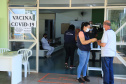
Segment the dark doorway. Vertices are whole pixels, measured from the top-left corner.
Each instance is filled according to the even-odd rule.
[[[47,33],[48,37],[46,38],[50,39],[54,39],[54,20],[45,20],[45,33]]]

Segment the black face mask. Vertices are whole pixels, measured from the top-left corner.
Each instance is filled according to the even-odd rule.
[[[47,37],[48,36],[44,37],[47,38]]]

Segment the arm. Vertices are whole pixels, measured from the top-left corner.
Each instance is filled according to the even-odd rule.
[[[90,40],[85,40],[85,37],[83,32],[81,32],[83,31],[79,32],[79,36],[80,42],[84,45],[86,45],[92,42],[91,38]]]
[[[42,38],[41,42],[44,44],[48,43],[48,40],[44,38]]]
[[[101,43],[101,39],[100,41],[97,41],[98,45],[102,47],[105,47],[106,45],[106,43]]]
[[[105,47],[108,40],[107,39],[107,33],[104,33],[102,38],[102,42],[101,40],[97,41],[98,45],[102,47]]]
[[[48,42],[51,42],[52,40],[53,39],[49,39]]]
[[[80,31],[80,29],[76,29],[75,32],[75,39],[77,42],[77,37]]]

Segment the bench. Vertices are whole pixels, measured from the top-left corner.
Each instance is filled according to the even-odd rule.
[[[40,42],[39,46],[40,44],[39,49],[40,49],[39,52],[39,57],[45,57],[48,51],[48,50],[42,48],[42,44],[40,40]],[[54,52],[55,52],[63,48],[63,46],[65,45],[61,44],[54,47]],[[36,56],[36,50],[33,50],[33,56]]]

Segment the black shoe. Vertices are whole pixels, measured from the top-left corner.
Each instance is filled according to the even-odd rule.
[[[78,79],[77,79],[79,83],[85,83],[85,81],[84,81],[80,78]]]
[[[87,77],[86,75],[85,77],[83,77],[84,80],[88,82],[90,82],[90,81]]]

